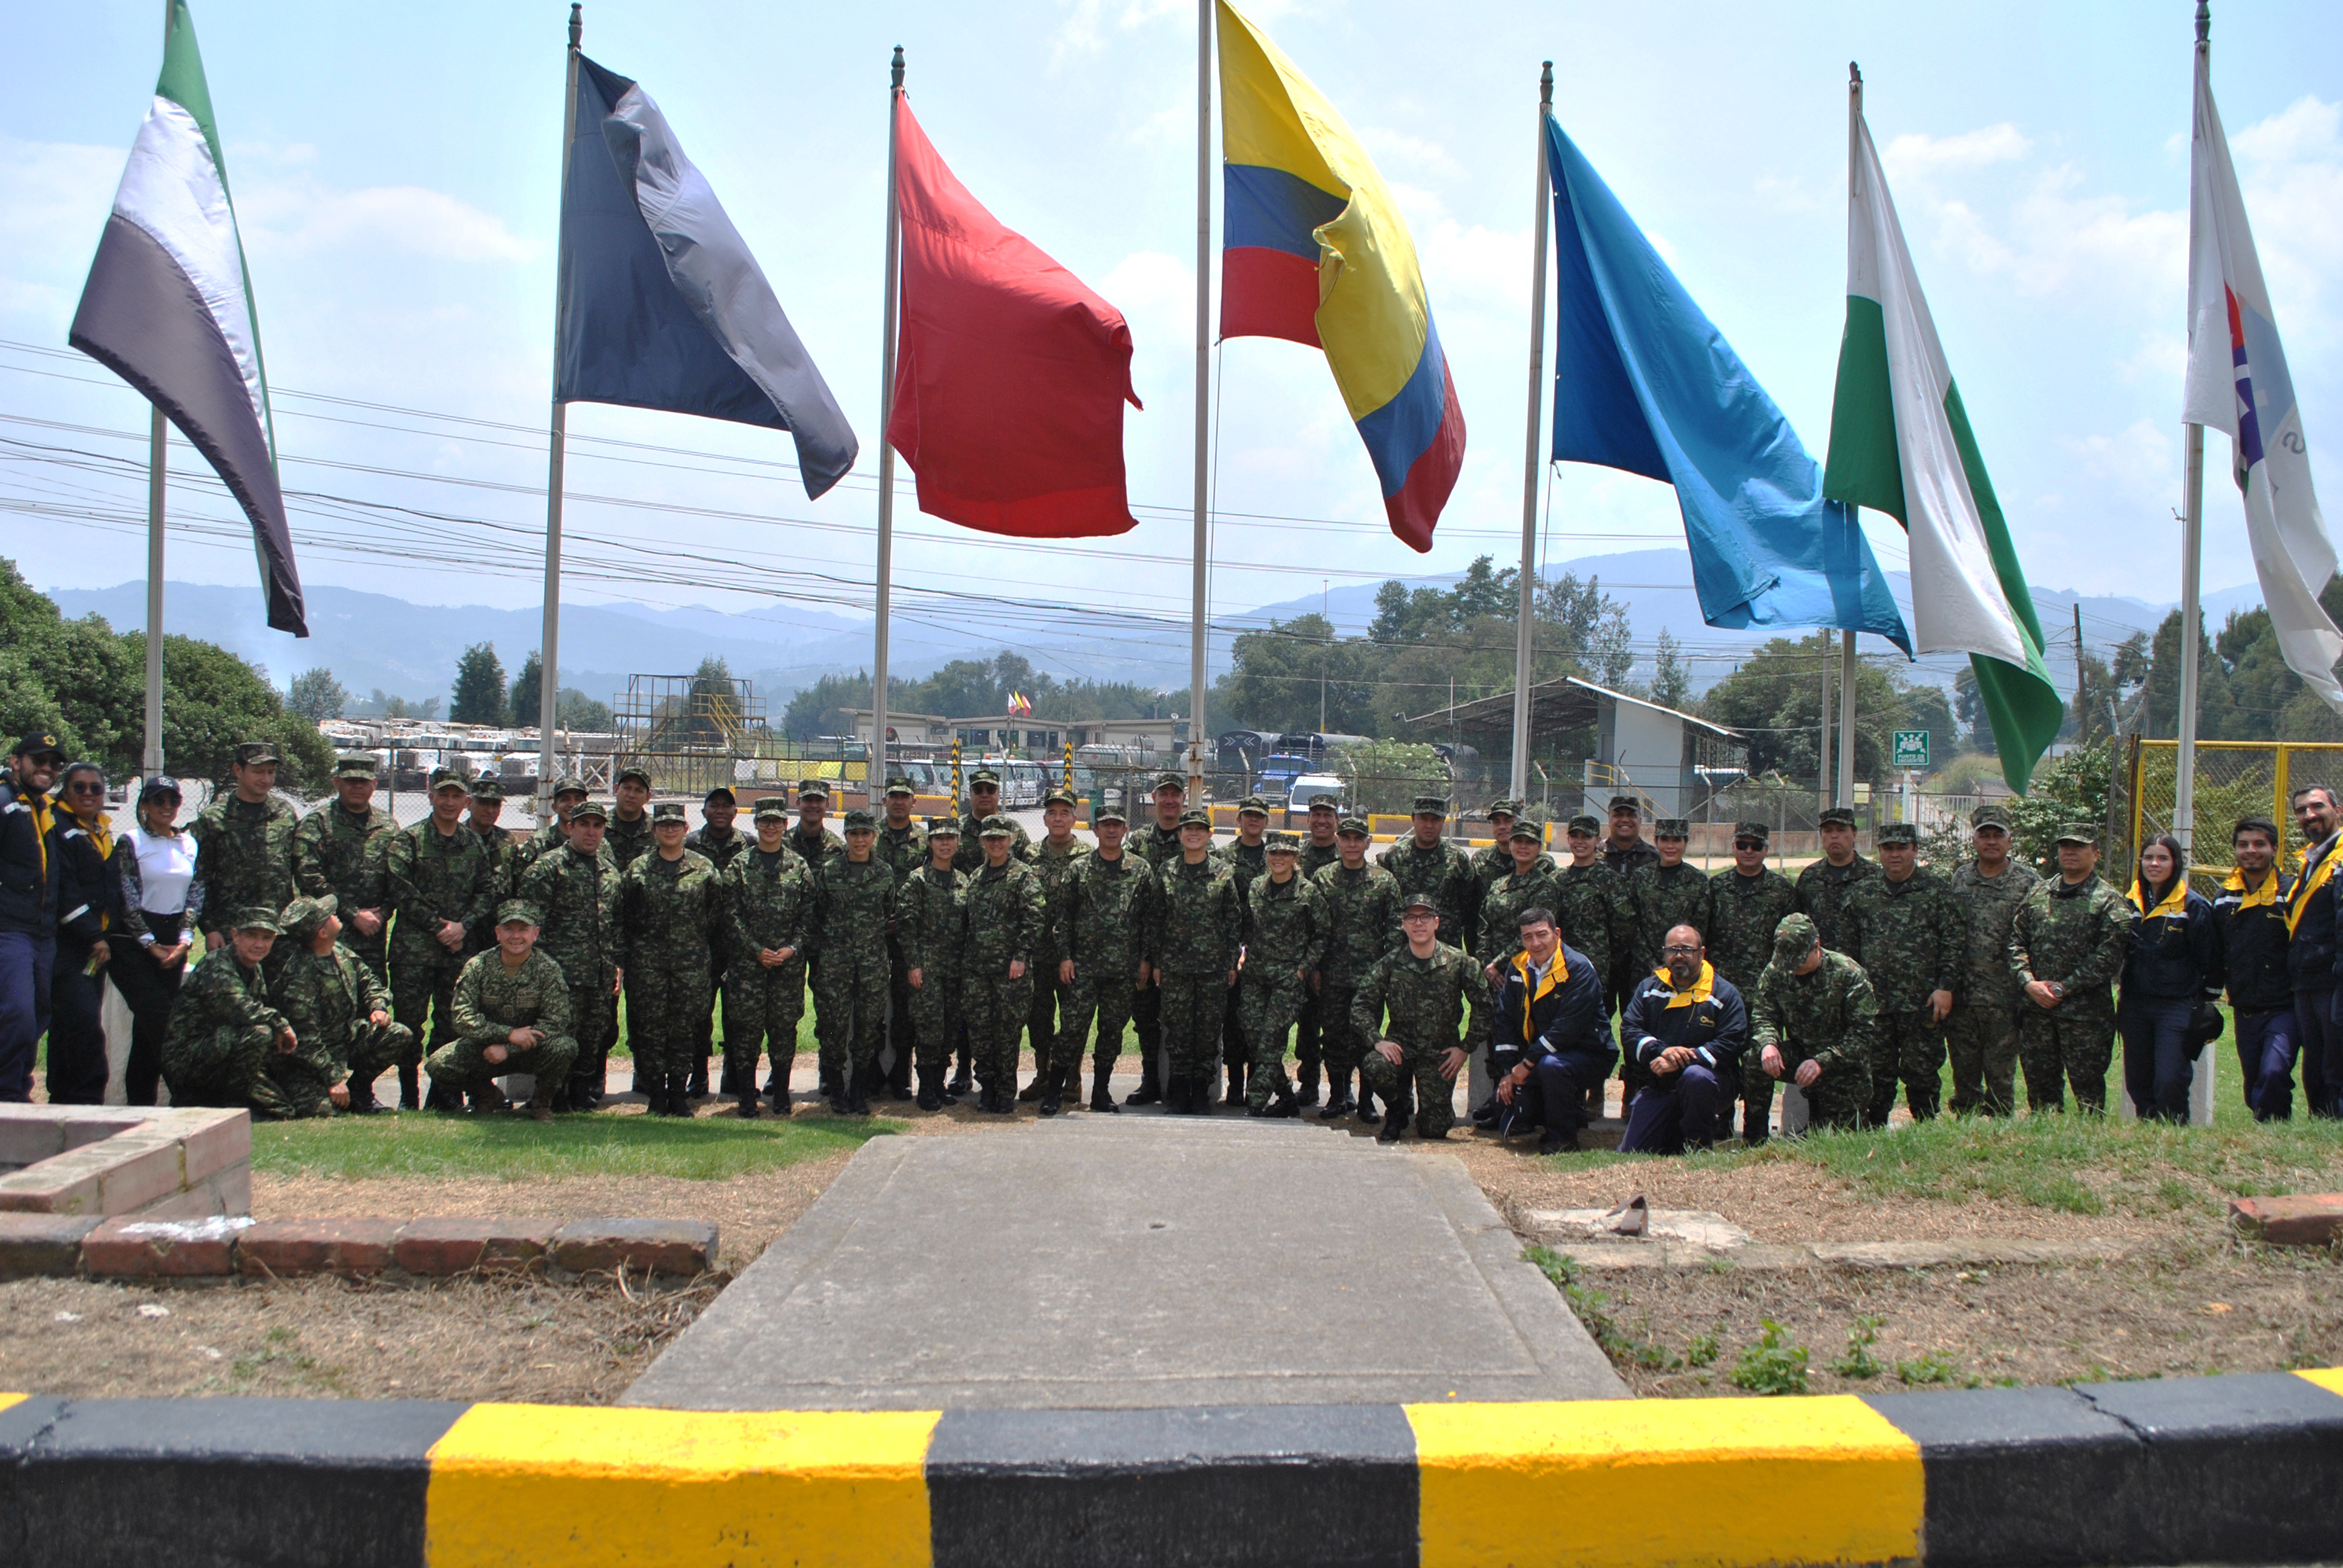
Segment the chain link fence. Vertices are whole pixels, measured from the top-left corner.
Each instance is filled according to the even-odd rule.
[[[2306,847],[2291,818],[2290,795],[2313,784],[2335,788],[2343,777],[2343,743],[2211,740],[2196,743],[2191,870],[2201,890],[2208,892],[2229,869],[2228,843],[2235,822],[2247,816],[2269,818],[2279,829],[2279,865]],[[2157,833],[2174,831],[2178,764],[2177,741],[2133,737],[2110,796],[2110,863],[2127,869],[2135,862],[2138,844]]]

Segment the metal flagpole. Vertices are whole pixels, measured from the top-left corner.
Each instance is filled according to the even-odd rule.
[[[540,731],[539,761],[536,804],[538,821],[549,820],[553,815],[552,795],[558,778],[555,744],[558,693],[558,636],[561,538],[566,447],[566,405],[558,396],[563,281],[567,276],[566,256],[558,258],[555,395],[551,408],[541,636],[538,720]],[[582,34],[582,4],[573,3],[568,22],[562,164],[562,210],[566,213],[568,179],[576,129],[577,87]]]
[[[886,784],[892,531],[895,452],[886,435],[891,417],[897,345],[899,298],[900,203],[898,197],[898,141],[896,126],[905,69],[903,50],[900,45],[893,49],[890,76],[884,283],[879,467],[879,497],[873,672],[873,736],[867,764],[866,798],[874,803]]]
[[[1840,722],[1836,780],[1832,792],[1834,804],[1850,809],[1854,802],[1855,683],[1856,664],[1855,631],[1842,630],[1840,652]],[[1856,144],[1862,115],[1863,84],[1858,64],[1850,61],[1849,100],[1849,185],[1851,198],[1856,176]],[[1854,518],[1860,528],[1858,508]]]
[[[1197,188],[1197,250],[1195,281],[1195,418],[1193,446],[1193,513],[1190,745],[1188,760],[1189,797],[1192,804],[1202,806],[1207,685],[1208,501],[1211,246],[1210,166],[1212,97],[1211,66],[1215,0],[1199,0]]]
[[[1549,182],[1546,137],[1553,100],[1553,62],[1545,61],[1542,68],[1537,139],[1533,274],[1520,578],[1517,612],[1512,763],[1508,793],[1516,801],[1526,799],[1532,741],[1532,695],[1536,571],[1537,496],[1541,467],[1541,439],[1544,396],[1544,344]]]
[[[144,738],[141,767],[146,779],[162,775],[165,766],[163,727],[165,517],[168,424],[158,405],[151,407],[149,473]]]
[[[2194,765],[2197,739],[2199,671],[2200,569],[2204,453],[2204,427],[2191,422],[2185,427],[2181,618],[2181,665],[2177,725],[2177,749],[2173,833],[2181,845],[2185,864],[2193,851]],[[2205,71],[2209,54],[2209,8],[2200,3],[2196,15],[2197,69]]]

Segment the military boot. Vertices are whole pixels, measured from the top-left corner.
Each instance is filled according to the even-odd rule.
[[[1328,1069],[1328,1099],[1325,1106],[1319,1113],[1321,1121],[1331,1121],[1338,1120],[1357,1108],[1350,1093],[1350,1071]]]
[[[550,1122],[554,1116],[553,1102],[557,1092],[548,1079],[539,1075],[534,1081],[531,1094],[526,1107],[526,1113],[532,1121]]]
[[[462,1091],[443,1086],[437,1080],[433,1079],[423,1101],[423,1109],[447,1114],[460,1114],[464,1108]]]
[[[399,1090],[398,1110],[412,1111],[421,1108],[423,1102],[419,1089],[419,1066],[402,1066],[397,1069]]]
[[[1357,1094],[1356,1118],[1363,1125],[1373,1126],[1385,1119],[1378,1114],[1375,1106],[1375,1096],[1362,1074]]]
[[[1236,1107],[1246,1104],[1246,1090],[1247,1070],[1245,1064],[1239,1062],[1225,1063],[1226,1078],[1226,1088],[1221,1102],[1223,1107]]]
[[[1313,1060],[1305,1060],[1298,1062],[1296,1102],[1301,1107],[1315,1107],[1320,1098],[1320,1062]]]
[[[941,1086],[944,1074],[941,1067],[922,1067],[918,1068],[918,1091],[916,1102],[919,1109],[930,1112],[941,1110],[946,1103],[941,1091]]]
[[[975,1091],[972,1075],[972,1050],[963,1036],[958,1045],[955,1073],[946,1089],[947,1095],[967,1097]]]
[[[789,1114],[791,1101],[790,1079],[796,1052],[792,1050],[775,1051],[769,1059],[766,1093],[775,1114],[785,1117]],[[754,1067],[751,1061],[746,1070],[748,1074],[745,1086],[754,1091]]]
[[[364,1116],[377,1113],[383,1109],[375,1099],[371,1079],[362,1081],[354,1076],[347,1081],[348,1103],[342,1114]]]
[[[1091,1111],[1118,1113],[1121,1108],[1113,1099],[1111,1089],[1111,1063],[1101,1061],[1094,1066],[1092,1090],[1089,1103]]]
[[[1129,1105],[1147,1105],[1163,1102],[1164,1096],[1155,1052],[1143,1050],[1141,1053],[1141,1081],[1140,1087],[1123,1102]]]
[[[1403,1076],[1395,1095],[1386,1097],[1387,1104],[1382,1128],[1375,1138],[1378,1145],[1398,1143],[1405,1131],[1413,1110],[1413,1096],[1408,1081]]]
[[[498,1085],[493,1080],[468,1091],[471,1108],[475,1112],[490,1113],[499,1112],[509,1109],[509,1101]]]
[[[1031,1103],[1043,1099],[1048,1089],[1054,1086],[1051,1083],[1051,1074],[1045,1051],[1036,1051],[1036,1074],[1032,1081],[1018,1091],[1014,1097],[1021,1102]]]

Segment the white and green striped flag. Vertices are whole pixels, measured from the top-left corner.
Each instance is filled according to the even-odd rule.
[[[1824,489],[1829,498],[1888,513],[1903,523],[1908,538],[1916,652],[1968,652],[2007,783],[2021,793],[2062,725],[2065,710],[2043,661],[2044,637],[2026,580],[1914,269],[1867,126],[1858,112],[1852,116],[1848,296]]]
[[[69,343],[105,364],[161,409],[206,459],[246,514],[254,532],[271,627],[306,637],[303,600],[277,472],[267,394],[250,287],[204,70],[185,0],[170,0],[164,61],[150,110],[133,147],[70,331]]]

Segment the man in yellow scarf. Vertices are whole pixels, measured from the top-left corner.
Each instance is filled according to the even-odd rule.
[[[35,1047],[49,1027],[57,923],[60,862],[48,793],[65,758],[55,735],[35,732],[16,741],[5,778],[0,778],[0,1101],[29,1102]]]
[[[1498,1106],[1494,1123],[1502,1132],[1534,1125],[1542,1129],[1540,1154],[1575,1151],[1587,1093],[1605,1081],[1617,1057],[1605,1024],[1603,980],[1587,956],[1562,943],[1553,910],[1533,905],[1515,916],[1521,950],[1505,961],[1490,1034]]]
[[[1623,1038],[1654,1081],[1634,1101],[1619,1148],[1624,1152],[1681,1154],[1688,1144],[1703,1150],[1729,1136],[1734,1101],[1742,1086],[1741,1062],[1749,1037],[1744,997],[1708,960],[1699,930],[1679,924],[1664,936],[1661,966],[1641,980],[1630,999],[1623,1023]]]

